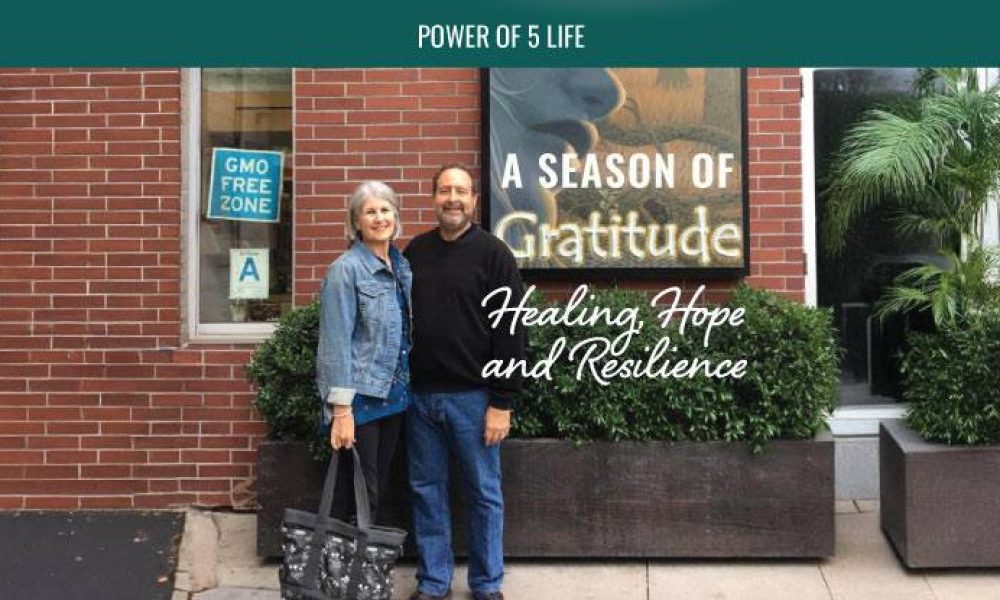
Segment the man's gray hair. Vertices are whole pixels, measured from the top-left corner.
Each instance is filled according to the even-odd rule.
[[[378,181],[366,181],[358,186],[349,199],[347,218],[345,225],[345,231],[347,239],[352,242],[361,238],[358,223],[362,206],[367,199],[374,198],[387,201],[392,206],[395,219],[395,225],[391,240],[397,240],[402,232],[402,224],[398,201],[394,192],[388,185]]]

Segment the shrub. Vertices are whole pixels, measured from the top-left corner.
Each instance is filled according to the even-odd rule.
[[[768,291],[742,286],[735,291],[729,306],[746,308],[746,317],[743,326],[719,330],[717,344],[720,355],[748,358],[747,375],[740,380],[729,380],[734,396],[733,420],[738,426],[737,439],[746,439],[758,444],[777,438],[801,439],[811,437],[826,427],[826,418],[835,406],[840,373],[839,356],[835,339],[831,313],[827,310],[808,307]]]
[[[577,363],[562,360],[552,370],[553,381],[528,380],[524,397],[514,414],[515,434],[522,437],[554,437],[586,440],[748,440],[756,450],[775,438],[810,438],[825,427],[825,417],[834,407],[839,368],[830,313],[804,306],[767,291],[740,286],[727,306],[746,308],[745,323],[738,327],[720,326],[713,331],[709,348],[701,348],[702,330],[690,327],[682,337],[675,328],[659,329],[656,313],[643,293],[617,290],[596,290],[584,305],[609,307],[614,312],[626,306],[640,307],[639,317],[646,325],[621,358],[642,358],[661,336],[667,335],[678,348],[676,358],[748,359],[747,374],[741,379],[710,379],[702,374],[690,379],[668,378],[613,379],[603,387],[587,376],[576,380]],[[529,330],[529,365],[546,356],[554,340],[565,335],[571,348],[579,340],[595,336],[614,338],[622,328],[600,324],[592,327],[536,327]]]
[[[613,313],[633,306],[644,325],[622,358],[643,358],[663,335],[669,335],[679,358],[748,359],[747,375],[742,380],[714,380],[701,375],[690,379],[613,378],[603,387],[588,372],[580,379],[575,378],[579,361],[568,361],[565,354],[552,367],[552,381],[529,379],[514,414],[514,435],[521,437],[550,437],[589,440],[748,440],[756,450],[769,440],[779,438],[809,438],[824,427],[826,414],[833,408],[838,369],[830,315],[825,311],[809,308],[766,291],[740,287],[728,306],[746,308],[745,324],[737,328],[718,327],[713,332],[709,349],[701,348],[702,330],[690,327],[682,337],[674,327],[659,329],[657,315],[660,309],[649,306],[649,299],[643,292],[620,290],[593,290],[593,297],[583,305],[609,307]],[[285,314],[272,337],[256,350],[246,372],[258,391],[255,406],[268,423],[268,439],[325,441],[317,437],[318,403],[315,387],[315,352],[318,336],[318,302]],[[559,326],[534,326],[529,330],[528,365],[546,357],[555,340],[566,335],[570,348],[576,341],[595,336],[614,338],[622,331],[621,327],[601,325],[586,328]],[[321,456],[329,444],[314,443],[314,453]]]
[[[605,439],[683,439],[686,433],[679,427],[683,420],[679,413],[667,406],[669,398],[653,398],[656,386],[648,379],[613,379],[604,387],[588,374],[576,379],[578,363],[569,361],[566,355],[577,342],[596,336],[612,339],[621,333],[622,328],[601,323],[588,327],[579,327],[560,325],[530,327],[528,333],[528,364],[532,365],[547,356],[553,343],[562,336],[568,341],[565,352],[551,369],[552,380],[526,379],[524,393],[514,412],[513,435],[520,437],[552,437],[582,440]],[[607,307],[613,315],[624,309],[634,307],[638,309],[638,318],[646,324],[630,343],[630,353],[656,343],[662,334],[656,326],[655,312],[649,305],[648,297],[641,292],[620,290],[594,290],[593,295],[581,304],[581,308]],[[536,308],[558,305],[535,303]],[[692,392],[692,405],[697,395]]]
[[[1000,443],[1000,371],[997,367],[1000,356],[1000,318],[993,315],[965,328],[947,328],[931,333],[912,333],[909,338],[909,346],[902,363],[904,399],[910,403],[906,418],[907,424],[925,439],[950,444],[979,444]]]
[[[247,368],[247,378],[255,386],[257,393],[254,405],[268,423],[268,439],[283,441],[310,440],[317,438],[319,413],[319,406],[315,381],[316,349],[318,341],[319,319],[319,302],[314,303],[291,311],[282,317],[272,337],[257,348]]]

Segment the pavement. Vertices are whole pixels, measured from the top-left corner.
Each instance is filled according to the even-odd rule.
[[[932,571],[910,571],[904,568],[878,526],[878,502],[858,500],[837,502],[837,541],[835,557],[823,560],[723,560],[507,561],[504,593],[509,600],[587,600],[591,599],[644,600],[1000,600],[1000,570]],[[280,600],[276,563],[263,562],[255,556],[255,514],[188,510],[172,600]],[[414,565],[409,562],[396,566],[396,597],[406,599],[415,588]],[[465,584],[465,567],[460,564],[455,573],[453,600],[472,598]]]
[[[121,511],[0,511],[0,597],[4,600],[37,600],[41,599],[78,600],[170,600],[174,586],[171,576],[176,567],[175,562],[182,536],[184,514],[177,512]]]

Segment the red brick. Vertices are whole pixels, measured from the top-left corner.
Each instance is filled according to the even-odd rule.
[[[45,455],[43,451],[33,450],[0,450],[0,464],[22,465],[33,464],[40,464],[44,463]]]
[[[135,495],[133,498],[133,504],[135,508],[167,508],[177,506],[184,506],[193,504],[197,498],[196,494],[186,493],[179,493],[177,494],[163,494]]]
[[[77,509],[80,505],[80,498],[73,496],[47,496],[41,497],[33,496],[29,496],[24,499],[24,508],[38,510],[56,510]]]
[[[394,69],[365,69],[364,76],[365,81],[373,82],[380,81],[392,81],[396,82],[407,81],[416,81],[419,77],[419,70],[410,68],[404,69],[392,68]]]
[[[397,83],[350,83],[346,85],[346,95],[351,96],[369,97],[374,96],[400,96],[400,85]]]
[[[43,424],[48,434],[96,434],[98,431],[98,424],[93,422],[68,422],[64,423],[56,422],[51,422]]]
[[[0,509],[5,510],[15,510],[24,508],[24,498],[19,496],[0,496]]]
[[[137,86],[142,83],[142,74],[135,72],[115,72],[111,73],[94,73],[90,75],[90,86],[117,86],[124,85]]]
[[[153,479],[160,478],[166,478],[173,479],[193,477],[197,476],[197,466],[189,464],[178,464],[174,465],[138,465],[132,468],[136,477]]]
[[[232,483],[227,479],[182,479],[180,482],[182,491],[198,491],[221,492],[227,492],[231,490]],[[4,491],[2,486],[0,486],[0,494]]]
[[[158,480],[154,479],[149,481],[149,490],[152,492],[176,492],[180,490],[179,482],[174,480]]]
[[[103,464],[117,463],[132,464],[139,464],[148,462],[148,455],[146,451],[130,450],[102,450],[99,454],[99,462]]]
[[[315,70],[313,73],[314,80],[320,82],[359,82],[364,80],[365,75],[363,70],[355,69],[325,69],[321,70]]]
[[[131,496],[98,496],[96,497],[80,497],[80,508],[85,509],[125,509],[134,507]]]
[[[296,85],[295,89],[296,97],[298,98],[314,96],[317,97],[331,97],[344,96],[347,88],[345,84],[341,83],[304,83]],[[355,93],[349,95],[360,95]]]
[[[83,465],[79,467],[80,473],[80,477],[85,479],[100,478],[109,478],[120,479],[132,477],[132,471],[133,467],[128,465],[112,465],[101,464],[97,465]]]
[[[199,465],[197,468],[197,476],[207,478],[245,478],[250,476],[250,465]]]
[[[27,437],[27,448],[34,449],[79,449],[81,445],[81,441],[79,437],[73,436],[58,436],[51,435],[42,437]]]
[[[426,68],[420,70],[420,81],[467,81],[472,80],[477,82],[479,74],[478,69],[466,68]]]
[[[99,436],[87,436],[80,438],[80,447],[84,449],[108,449],[113,448],[124,449],[128,449],[132,448],[132,438],[125,436],[117,436],[101,435]]]
[[[45,452],[45,461],[49,464],[74,464],[93,463],[97,462],[97,452],[93,451],[59,450],[50,450]]]
[[[143,74],[143,83],[147,85],[167,85],[180,86],[180,70],[170,70],[172,71],[158,72],[148,72]]]

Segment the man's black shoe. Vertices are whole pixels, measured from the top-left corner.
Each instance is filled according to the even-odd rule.
[[[451,594],[450,589],[446,594],[442,596],[434,595],[424,592],[420,590],[416,590],[410,597],[409,600],[445,600],[450,598]]]
[[[502,592],[498,591],[492,592],[478,592],[474,593],[474,600],[504,600],[504,596]]]

